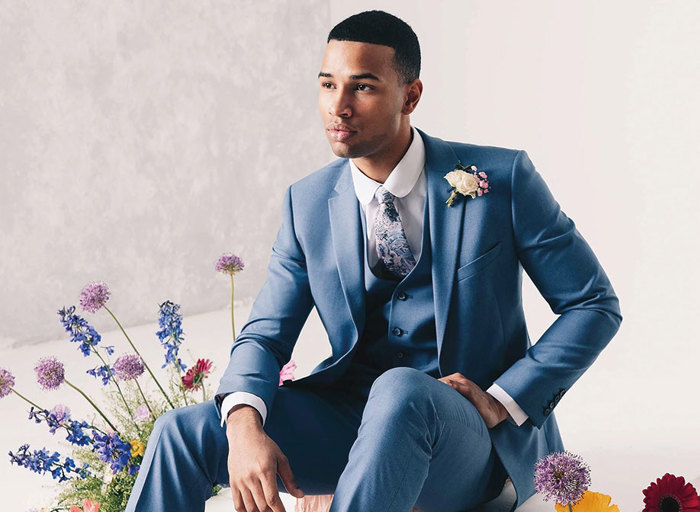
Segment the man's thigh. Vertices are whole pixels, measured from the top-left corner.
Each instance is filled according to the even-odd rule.
[[[440,434],[437,442],[434,446],[427,477],[415,506],[427,512],[445,510],[465,510],[499,495],[507,475],[492,445],[486,424],[474,405],[456,390],[435,379],[429,381],[427,386],[440,426]]]
[[[263,428],[267,435],[277,444],[288,459],[297,484],[306,494],[332,494],[347,462],[350,450],[357,436],[367,393],[347,392],[338,387],[321,388],[283,385],[278,389]],[[286,490],[278,474],[278,486],[281,491]]]

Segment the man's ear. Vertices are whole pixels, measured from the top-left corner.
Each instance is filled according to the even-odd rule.
[[[403,106],[402,107],[402,114],[407,115],[412,113],[415,109],[419,101],[422,94],[423,84],[418,78],[406,85],[406,92]]]

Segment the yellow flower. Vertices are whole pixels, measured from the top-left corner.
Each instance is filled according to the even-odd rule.
[[[132,447],[131,450],[131,457],[135,457],[139,455],[143,455],[143,454],[145,450],[145,445],[142,441],[138,440],[131,440],[130,443]]]
[[[579,502],[572,507],[573,512],[620,512],[618,506],[614,504],[610,504],[611,500],[610,496],[601,493],[589,491],[587,489]],[[555,508],[557,512],[569,512],[569,507],[556,503]]]

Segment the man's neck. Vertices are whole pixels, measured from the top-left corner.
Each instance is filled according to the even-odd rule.
[[[402,129],[396,143],[394,144],[390,154],[384,154],[379,158],[374,156],[358,158],[352,160],[360,171],[371,179],[380,183],[384,183],[393,170],[406,153],[413,140],[413,130],[409,124],[406,130]]]

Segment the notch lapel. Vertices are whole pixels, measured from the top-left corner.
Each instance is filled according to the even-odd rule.
[[[443,176],[452,170],[459,159],[453,149],[444,140],[426,135],[422,130],[418,129],[425,145],[427,190],[429,211],[429,222],[432,266],[431,271],[433,283],[438,361],[440,356],[452,294],[456,265],[462,235],[466,198],[461,197],[448,207],[445,203],[452,188]]]
[[[346,160],[345,164],[341,167],[338,180],[328,203],[332,241],[342,288],[356,330],[356,334],[347,350],[350,350],[363,331],[365,318],[364,259],[364,242],[359,209],[360,205],[354,190],[349,162]]]

